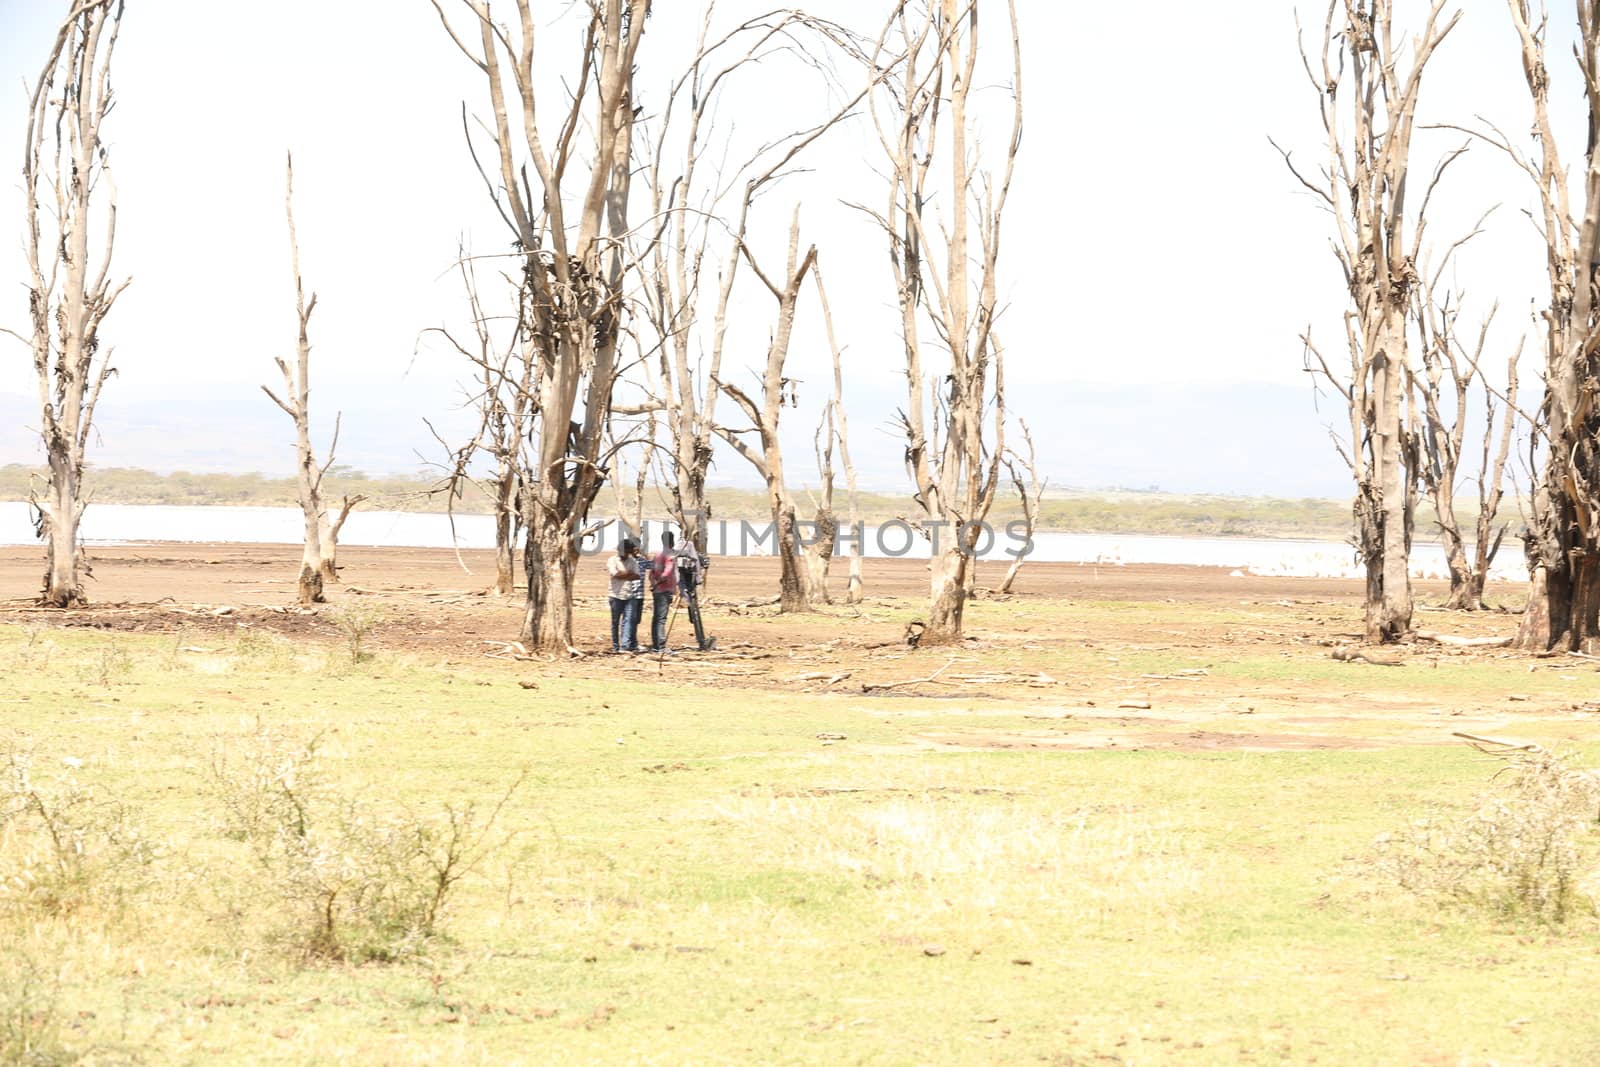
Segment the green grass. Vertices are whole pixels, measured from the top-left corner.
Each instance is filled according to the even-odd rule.
[[[128,902],[58,918],[0,904],[0,1010],[20,1003],[23,977],[41,992],[17,1015],[56,1062],[323,1063],[1134,1063],[1600,1063],[1600,955],[1591,919],[1557,930],[1522,928],[1419,904],[1374,881],[1358,861],[1375,837],[1434,803],[1462,804],[1490,770],[1466,749],[1426,747],[1360,753],[925,752],[910,734],[973,722],[945,702],[697,688],[669,672],[662,682],[559,677],[534,665],[443,666],[386,655],[352,666],[339,645],[294,650],[275,642],[84,634],[0,628],[0,670],[9,681],[3,729],[31,743],[42,775],[82,760],[77,777],[124,801],[163,846],[152,887]],[[261,723],[297,737],[322,733],[335,785],[369,803],[429,812],[445,801],[491,803],[525,767],[529,777],[503,813],[496,846],[420,953],[393,964],[307,963],[272,942],[273,915],[205,790],[206,755],[218,744],[236,749]],[[1412,674],[1369,668],[1362,685],[1410,687]],[[1441,664],[1437,675],[1478,685],[1482,668]],[[1249,659],[1215,671],[1238,679],[1272,676]],[[1021,705],[984,721],[1000,728],[1026,725]],[[1351,667],[1330,663],[1329,679],[1351,686]],[[0,864],[17,858],[0,829]]]

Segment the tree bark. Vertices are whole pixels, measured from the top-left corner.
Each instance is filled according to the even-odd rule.
[[[1528,604],[1516,642],[1523,649],[1593,652],[1600,643],[1600,416],[1594,401],[1593,383],[1600,374],[1600,360],[1595,353],[1600,332],[1600,312],[1596,299],[1594,264],[1600,261],[1600,93],[1600,2],[1581,0],[1576,5],[1580,41],[1574,49],[1588,107],[1588,137],[1584,161],[1581,211],[1575,211],[1549,112],[1550,77],[1545,60],[1544,18],[1532,24],[1527,0],[1507,0],[1522,47],[1522,66],[1533,106],[1538,160],[1529,159],[1507,141],[1485,137],[1508,154],[1538,186],[1542,211],[1537,220],[1546,242],[1550,300],[1546,311],[1544,398],[1538,413],[1545,441],[1544,459],[1533,494],[1532,520],[1525,544],[1530,576]]]
[[[817,53],[840,45],[834,26],[795,10],[776,10],[740,23],[715,41],[710,38],[712,19],[708,6],[691,62],[675,81],[662,110],[659,131],[644,170],[649,183],[651,215],[663,221],[650,258],[648,312],[659,337],[661,394],[674,462],[668,488],[672,513],[686,541],[703,554],[709,551],[708,534],[714,514],[705,489],[715,438],[720,435],[717,411],[730,308],[741,268],[752,203],[763,188],[783,174],[795,158],[856,106],[865,90],[815,126],[773,137],[764,132],[762,146],[730,175],[717,170],[717,161],[701,158],[719,137],[715,112],[725,93],[735,92],[745,70],[765,69],[779,53],[814,44]],[[702,269],[717,267],[713,312],[702,317]],[[683,154],[675,175],[666,170],[669,147]],[[696,345],[696,327],[709,317],[710,334]],[[728,126],[726,155],[734,140]]]
[[[1410,630],[1413,607],[1409,570],[1412,526],[1408,505],[1408,473],[1403,452],[1404,355],[1406,343],[1404,310],[1389,308],[1380,338],[1379,360],[1375,370],[1375,391],[1381,399],[1374,426],[1377,494],[1375,502],[1380,532],[1379,590],[1367,603],[1366,632],[1369,643],[1400,641]]]
[[[736,402],[752,424],[750,431],[738,431],[719,426],[716,431],[757,470],[766,484],[780,562],[780,612],[812,611],[794,500],[786,485],[779,428],[781,413],[790,381],[783,374],[791,342],[801,286],[816,257],[815,246],[810,247],[802,259],[799,254],[800,238],[799,208],[795,207],[791,222],[785,272],[781,286],[763,271],[742,238],[739,244],[752,270],[772,294],[779,307],[762,377],[761,404],[731,383],[718,382],[720,389]],[[740,439],[741,432],[755,432],[759,448],[753,448]]]
[[[77,474],[57,452],[49,455],[51,475],[47,512],[41,512],[47,543],[47,564],[42,601],[47,606],[62,608],[83,606],[87,601],[82,584],[83,567],[78,530],[83,510]]]
[[[1390,0],[1329,0],[1319,70],[1301,49],[1306,72],[1317,95],[1328,157],[1318,182],[1303,177],[1286,151],[1283,159],[1300,182],[1323,202],[1337,226],[1334,245],[1352,300],[1345,324],[1350,363],[1348,376],[1333,370],[1306,334],[1307,369],[1319,373],[1340,392],[1348,407],[1351,436],[1342,451],[1355,483],[1354,513],[1358,552],[1366,572],[1365,636],[1370,644],[1401,640],[1410,630],[1413,608],[1409,565],[1416,477],[1415,444],[1407,433],[1408,318],[1428,200],[1426,193],[1409,232],[1406,199],[1411,139],[1423,72],[1432,54],[1460,18],[1459,11],[1439,25],[1446,0],[1433,0],[1423,29],[1413,44],[1410,70],[1400,73]]]
[[[1019,498],[1023,514],[1025,548],[1031,550],[1045,485],[1038,475],[1036,451],[1030,430],[1025,421],[1019,420],[1027,450],[1026,458],[1011,451],[1006,460],[1007,469]],[[998,591],[1003,595],[1010,593],[1028,553],[1019,550],[1008,567]]]
[[[979,13],[992,5],[944,0],[921,7],[904,1],[895,4],[871,52],[873,78],[895,79],[895,89],[872,95],[874,119],[890,168],[887,207],[876,219],[887,235],[900,314],[908,403],[903,413],[907,469],[927,525],[953,532],[944,549],[931,552],[929,613],[918,645],[960,642],[972,559],[972,543],[995,498],[1004,433],[1003,352],[992,332],[998,301],[997,270],[1003,215],[1022,133],[1021,35],[1014,3],[1006,3],[1011,41],[1013,116],[999,178],[979,170],[977,146],[967,147],[973,128],[966,112],[979,50]],[[929,376],[923,362],[924,318],[934,322],[935,344],[949,353],[949,372]],[[928,187],[935,159],[934,134],[946,114],[950,147],[940,152],[949,183],[936,193]],[[934,199],[951,203],[949,212],[936,223],[927,210]],[[938,383],[930,434],[926,388],[929,378]],[[984,414],[993,406],[993,434],[985,444]],[[897,31],[902,52],[887,57],[887,42]],[[978,247],[970,248],[975,221]]]
[[[58,29],[48,57],[29,94],[29,114],[23,167],[31,338],[32,359],[38,390],[41,435],[49,476],[44,499],[33,498],[47,554],[41,602],[50,607],[74,607],[87,602],[83,581],[87,574],[78,533],[84,509],[83,478],[86,450],[101,389],[114,371],[109,347],[102,350],[99,327],[128,282],[112,285],[108,278],[116,230],[117,198],[108,149],[101,139],[101,125],[114,104],[109,71],[123,12],[122,0],[80,0]],[[98,266],[90,266],[91,198],[98,188],[104,213]]]
[[[578,58],[579,70],[563,107],[538,97],[535,86],[535,39],[541,31],[529,0],[516,0],[520,37],[493,19],[485,0],[461,0],[478,32],[475,48],[453,28],[441,0],[431,0],[451,40],[486,78],[499,181],[485,179],[491,196],[509,226],[522,257],[520,359],[536,371],[519,393],[538,414],[537,442],[532,442],[533,461],[519,469],[528,597],[521,635],[524,644],[549,653],[575,649],[571,605],[580,531],[607,473],[599,466],[617,370],[616,350],[627,303],[623,289],[634,120],[633,73],[650,6],[648,0],[597,0],[589,9]],[[540,106],[562,117],[553,137],[539,127]],[[592,139],[587,151],[573,147],[580,128]]]
[[[501,460],[494,483],[496,581],[495,590],[498,595],[509,597],[515,590],[515,536],[514,523],[516,502],[516,478],[508,460]]]
[[[295,431],[296,474],[297,492],[303,519],[303,555],[297,583],[298,603],[305,605],[325,602],[325,583],[337,580],[330,546],[334,537],[324,509],[321,490],[322,477],[332,460],[337,441],[337,428],[327,465],[318,466],[311,440],[309,418],[309,371],[310,349],[308,327],[318,301],[314,292],[307,301],[300,268],[297,237],[292,204],[293,181],[292,156],[286,159],[286,214],[295,291],[297,326],[296,361],[293,368],[281,357],[274,360],[284,380],[284,396],[280,398],[264,385],[262,391],[290,417]]]

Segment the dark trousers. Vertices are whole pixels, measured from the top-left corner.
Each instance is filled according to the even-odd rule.
[[[638,630],[642,616],[643,600],[642,596],[629,599],[626,603],[622,621],[623,629],[623,647],[625,651],[639,651]]]
[[[667,634],[674,593],[657,591],[653,594],[652,629],[652,650],[659,651],[666,647]]]
[[[611,613],[611,634],[613,651],[637,651],[637,632],[642,612],[643,603],[642,598],[621,599],[609,598]]]

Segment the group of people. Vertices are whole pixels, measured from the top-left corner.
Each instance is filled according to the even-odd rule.
[[[674,534],[668,531],[661,533],[661,550],[649,558],[642,556],[637,542],[630,538],[623,538],[616,554],[608,559],[612,653],[666,652],[667,633],[673,602],[679,594],[680,586]],[[648,649],[640,649],[638,631],[642,616],[645,591],[647,583],[652,596],[651,644]]]

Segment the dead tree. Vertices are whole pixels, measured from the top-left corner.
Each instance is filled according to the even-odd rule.
[[[297,493],[305,521],[302,561],[297,587],[299,602],[306,605],[325,602],[324,584],[337,581],[336,550],[338,536],[352,509],[367,498],[345,496],[336,519],[330,519],[323,500],[322,479],[334,462],[339,430],[338,415],[326,462],[318,466],[311,439],[309,412],[309,372],[310,350],[308,327],[318,299],[314,292],[307,301],[302,279],[292,201],[292,155],[286,163],[286,212],[296,297],[297,329],[296,361],[293,369],[281,356],[274,359],[284,379],[284,396],[280,397],[265,385],[262,391],[290,417],[295,428],[296,475]]]
[[[1436,170],[1411,225],[1406,200],[1412,135],[1423,73],[1430,57],[1459,19],[1459,11],[1440,23],[1447,0],[1433,0],[1423,30],[1412,45],[1410,69],[1402,73],[1400,47],[1393,32],[1392,0],[1329,0],[1318,67],[1301,46],[1303,65],[1318,97],[1328,156],[1317,181],[1305,178],[1285,151],[1284,160],[1298,180],[1320,200],[1335,222],[1333,247],[1350,293],[1350,307],[1344,318],[1350,370],[1339,373],[1305,335],[1308,370],[1321,376],[1342,395],[1349,413],[1350,437],[1341,450],[1356,483],[1354,514],[1357,549],[1366,571],[1366,639],[1371,643],[1398,641],[1410,632],[1413,608],[1409,569],[1415,485],[1405,418],[1409,312],[1427,203],[1445,168]]]
[[[783,54],[826,73],[817,55],[849,40],[846,30],[796,11],[777,11],[739,24],[712,39],[714,4],[707,5],[692,62],[672,84],[643,170],[650,189],[651,217],[659,221],[647,251],[638,257],[645,276],[645,312],[658,338],[663,422],[671,440],[672,476],[666,481],[673,515],[687,540],[705,553],[712,512],[705,482],[714,457],[720,380],[734,290],[740,273],[753,200],[806,150],[860,102],[864,89],[815,126],[763,142],[744,163],[725,171],[707,157],[731,153],[731,136],[715,126],[715,108],[749,71]],[[703,285],[703,271],[716,268],[715,287]]]
[[[622,315],[632,136],[636,107],[633,92],[635,61],[650,5],[648,0],[590,0],[576,56],[577,74],[565,89],[549,95],[535,80],[553,63],[542,55],[536,65],[537,19],[528,0],[516,0],[517,33],[493,19],[487,0],[459,0],[472,33],[459,34],[440,0],[431,0],[450,39],[484,76],[492,113],[493,177],[484,174],[490,196],[510,228],[521,263],[521,339],[536,370],[529,387],[537,413],[537,442],[519,473],[528,599],[521,635],[524,643],[545,651],[573,650],[572,601],[580,531],[606,475],[600,463],[613,386]],[[540,105],[560,117],[554,128],[542,127]]]
[[[1473,350],[1468,353],[1457,333],[1461,296],[1454,294],[1439,295],[1439,285],[1449,260],[1448,254],[1424,287],[1419,286],[1413,295],[1420,338],[1422,374],[1410,373],[1410,388],[1422,405],[1421,422],[1415,431],[1421,443],[1418,468],[1423,487],[1432,500],[1451,582],[1446,608],[1467,611],[1481,609],[1488,570],[1498,552],[1507,527],[1495,528],[1502,491],[1504,471],[1513,438],[1520,341],[1508,364],[1505,403],[1499,404],[1494,390],[1481,380],[1481,358],[1497,308],[1492,308],[1481,323]],[[1478,469],[1474,472],[1478,509],[1471,557],[1456,512],[1456,489],[1461,476],[1468,416],[1475,384],[1485,397],[1485,421]]]
[[[846,599],[849,604],[860,603],[863,593],[862,561],[864,533],[860,517],[857,476],[849,449],[848,418],[842,392],[842,350],[837,340],[819,261],[813,263],[812,278],[816,288],[832,362],[833,388],[831,400],[825,411],[826,445],[819,441],[818,454],[823,496],[817,509],[818,543],[813,549],[813,570],[820,570],[821,586],[825,593],[827,586],[828,564],[838,545],[838,520],[833,506],[834,474],[832,467],[832,441],[837,441],[839,458],[845,473],[848,505],[847,526],[850,549],[850,563]],[[826,555],[822,555],[824,535]]]
[[[99,328],[129,281],[112,282],[109,274],[116,232],[117,196],[108,150],[102,140],[102,126],[114,103],[110,67],[123,13],[122,0],[79,0],[58,30],[38,80],[31,88],[23,171],[25,199],[30,337],[6,330],[30,346],[38,390],[42,440],[49,469],[44,499],[31,498],[47,557],[40,601],[48,606],[71,607],[87,603],[83,582],[89,571],[82,554],[78,529],[87,503],[83,483],[86,450],[102,388],[114,371],[111,347],[102,347]],[[103,213],[96,236],[92,202]],[[91,238],[99,244],[98,265],[91,260]]]
[[[1034,443],[1026,421],[1019,420],[1026,448],[1025,457],[1009,447],[1006,452],[1005,466],[1019,498],[1022,514],[1025,547],[1031,547],[1046,483],[1039,477]],[[1020,570],[1028,555],[1024,553],[1013,557],[998,591],[1002,594],[1009,594]]]
[[[868,98],[888,166],[889,186],[886,208],[870,212],[887,236],[900,313],[908,396],[904,417],[906,459],[925,527],[936,541],[931,562],[931,601],[921,645],[959,641],[971,568],[998,487],[1005,404],[999,371],[1004,358],[991,336],[998,308],[998,269],[1003,215],[1022,133],[1021,51],[1015,3],[1006,4],[1010,40],[1012,115],[998,177],[976,165],[981,152],[969,106],[979,54],[979,16],[999,6],[977,0],[899,0],[874,45],[868,65],[883,87]],[[929,372],[923,353],[936,347],[949,351],[949,370]],[[949,146],[936,151],[941,122],[948,126]],[[948,182],[932,182],[935,162],[942,162]],[[992,439],[985,441],[984,418],[993,409]],[[926,392],[929,379],[936,383],[931,406]],[[941,218],[935,203],[951,205]]]
[[[466,484],[477,485],[489,500],[494,521],[496,572],[495,593],[509,597],[515,590],[515,547],[521,531],[521,473],[527,465],[524,449],[535,428],[534,360],[525,359],[533,350],[521,342],[520,323],[514,315],[498,317],[512,321],[509,337],[496,337],[495,319],[486,308],[478,282],[475,258],[462,249],[457,263],[467,301],[472,336],[468,344],[447,327],[433,327],[423,333],[437,333],[472,366],[474,379],[467,403],[479,414],[475,434],[463,445],[452,445],[435,432],[435,436],[450,452],[449,474],[442,487],[451,513]],[[479,456],[488,461],[489,471],[479,475],[474,465]],[[520,286],[506,278],[508,290],[520,296]]]
[[[1600,643],[1600,413],[1594,384],[1600,377],[1600,298],[1596,290],[1596,267],[1600,259],[1600,0],[1578,0],[1579,39],[1574,49],[1587,105],[1588,132],[1579,201],[1573,201],[1550,113],[1550,77],[1545,58],[1546,14],[1541,10],[1536,21],[1526,0],[1508,0],[1510,15],[1520,41],[1522,65],[1533,108],[1533,135],[1539,148],[1532,158],[1496,128],[1474,133],[1504,151],[1538,188],[1540,209],[1535,219],[1545,241],[1550,302],[1544,313],[1544,395],[1536,416],[1536,444],[1542,444],[1543,463],[1535,478],[1525,550],[1531,577],[1528,602],[1516,643],[1525,649],[1594,652]]]
[[[708,192],[701,162],[710,141],[713,110],[728,79],[757,59],[784,30],[790,18],[742,24],[714,42],[709,40],[714,5],[707,5],[691,66],[676,80],[668,97],[647,168],[653,217],[661,220],[661,229],[642,263],[648,263],[646,308],[660,341],[659,358],[666,423],[672,443],[673,472],[667,484],[674,518],[686,542],[705,554],[711,511],[705,485],[713,455],[717,401],[721,391],[712,383],[719,379],[726,335],[728,306],[740,267],[739,239],[744,235],[750,196],[740,206],[740,220],[724,252],[711,246],[724,193],[719,175],[712,174]],[[720,262],[715,320],[702,368],[695,367],[694,342],[702,291],[702,270],[708,254]],[[674,175],[668,168],[669,136],[680,136],[682,156]],[[673,124],[680,104],[685,104],[681,133]]]
[[[785,270],[780,283],[764,272],[746,244],[740,242],[747,264],[777,302],[777,317],[763,370],[760,404],[734,384],[718,380],[714,384],[735,402],[752,424],[746,428],[715,427],[718,434],[755,468],[762,478],[768,493],[776,555],[780,561],[780,612],[804,612],[812,609],[803,556],[802,534],[797,518],[797,504],[785,481],[779,430],[781,412],[787,400],[792,402],[794,383],[784,374],[801,288],[817,254],[813,245],[800,257],[799,207],[792,216]],[[742,436],[754,435],[758,443],[753,448]]]
[[[837,546],[839,531],[834,505],[835,477],[833,462],[836,437],[834,414],[837,404],[836,396],[825,403],[814,438],[814,450],[819,478],[817,492],[808,492],[813,507],[808,537],[802,538],[805,581],[808,599],[812,605],[832,603],[829,581],[832,558]]]

